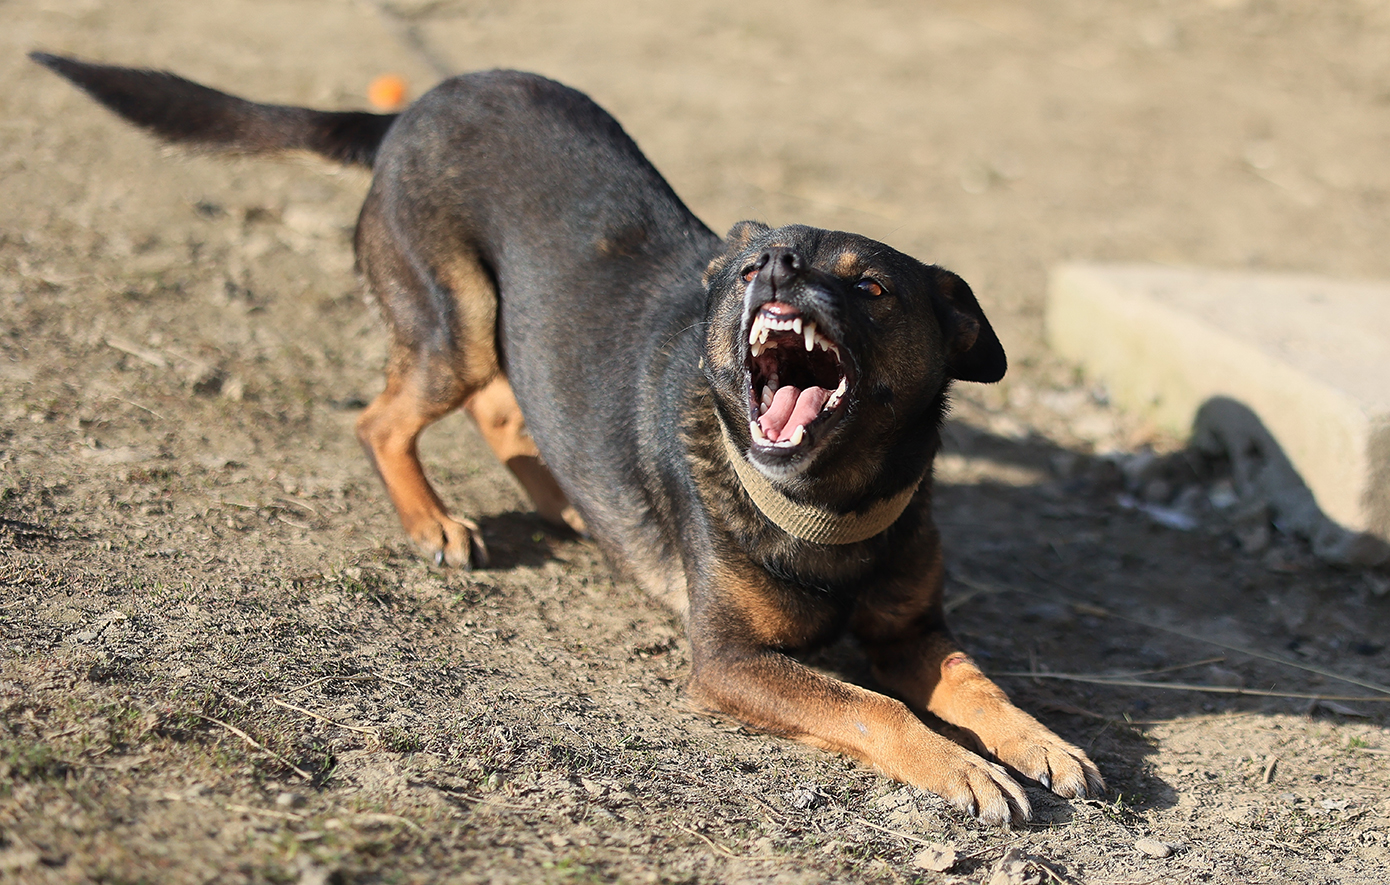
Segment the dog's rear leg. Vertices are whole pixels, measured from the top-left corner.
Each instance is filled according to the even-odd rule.
[[[538,449],[526,429],[519,405],[505,376],[499,375],[467,399],[465,407],[498,458],[510,469],[528,493],[541,517],[554,525],[567,527],[580,534],[586,531],[584,522],[540,458]]]
[[[414,354],[399,354],[388,370],[387,387],[363,413],[357,423],[357,434],[384,484],[406,532],[419,549],[436,564],[454,566],[485,566],[488,556],[475,522],[451,517],[425,476],[418,457],[417,440],[425,427],[457,408],[469,390],[454,377],[451,366],[435,367],[414,363]]]
[[[380,305],[393,337],[385,389],[358,419],[357,433],[383,482],[408,535],[426,556],[440,566],[486,565],[487,553],[474,522],[450,516],[425,476],[417,451],[418,436],[427,426],[457,408],[501,374],[496,349],[496,285],[475,256],[457,244],[441,244],[409,215],[410,203],[390,195],[400,182],[378,178],[369,194],[359,220],[356,243],[359,268]]]

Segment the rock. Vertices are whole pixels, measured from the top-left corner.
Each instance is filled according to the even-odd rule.
[[[955,864],[957,860],[957,851],[951,846],[929,845],[916,854],[913,862],[916,867],[930,871],[943,872],[949,871]]]
[[[15,846],[0,851],[0,872],[15,873],[36,866],[40,860],[40,853],[34,849]]]
[[[307,800],[303,795],[288,791],[279,793],[275,801],[276,806],[283,809],[287,809],[300,808],[307,804]]]
[[[1149,837],[1137,839],[1134,846],[1140,853],[1156,858],[1166,858],[1174,854],[1174,846]]]
[[[1229,824],[1246,827],[1253,826],[1258,820],[1260,816],[1260,809],[1254,805],[1240,805],[1228,809],[1223,813],[1223,817]]]
[[[828,804],[830,798],[817,787],[807,786],[802,786],[784,795],[784,798],[791,807],[800,810],[811,810]]]
[[[1026,854],[1018,847],[1009,849],[992,870],[991,876],[987,881],[987,885],[1040,885],[1044,881],[1056,876],[1037,859]]]

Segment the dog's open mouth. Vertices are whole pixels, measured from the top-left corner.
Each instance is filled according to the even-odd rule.
[[[783,302],[771,301],[759,306],[749,325],[747,367],[749,376],[750,428],[754,450],[766,454],[789,454],[806,451],[822,440],[834,419],[844,412],[850,381],[839,345],[796,308]]]

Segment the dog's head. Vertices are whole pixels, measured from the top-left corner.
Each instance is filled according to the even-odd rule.
[[[741,222],[729,232],[724,252],[711,263],[704,277],[708,294],[705,371],[730,439],[765,476],[791,494],[829,491],[842,505],[884,494],[897,478],[899,487],[917,479],[932,454],[950,380],[993,382],[1003,377],[1007,363],[1001,346],[966,282],[949,271],[922,263],[883,244],[858,235],[795,225],[776,229],[754,222]]]

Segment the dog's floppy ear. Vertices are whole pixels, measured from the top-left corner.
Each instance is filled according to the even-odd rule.
[[[1002,346],[968,285],[957,275],[940,268],[933,268],[935,279],[933,306],[942,331],[947,355],[946,368],[951,377],[963,381],[991,383],[999,381],[1006,373],[1007,361]]]
[[[703,284],[707,287],[718,274],[726,268],[733,256],[745,249],[754,238],[771,230],[767,225],[757,221],[745,220],[733,225],[726,236],[725,251],[712,260],[703,274]]]

